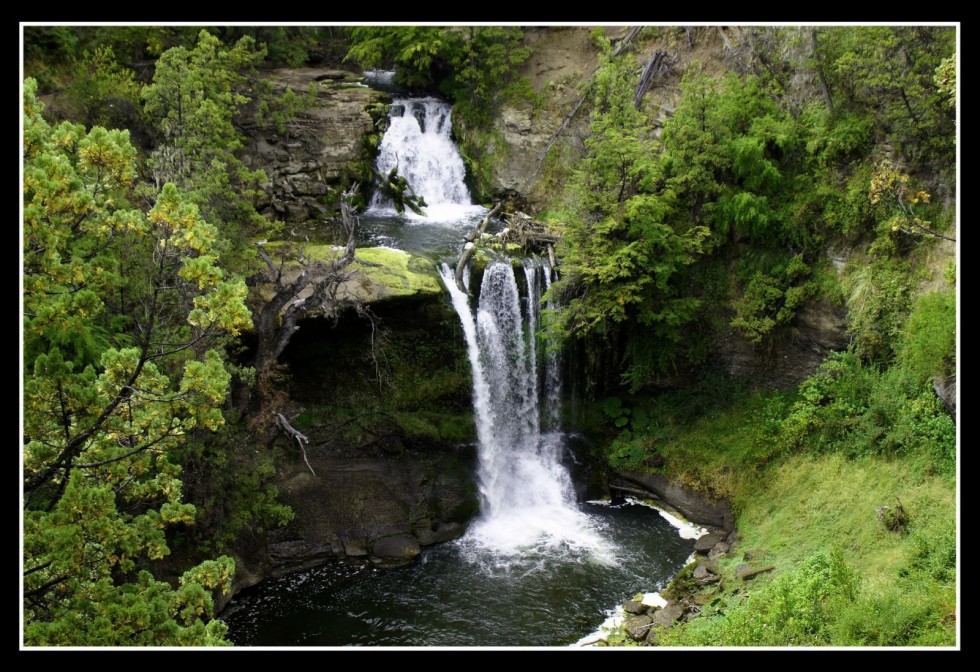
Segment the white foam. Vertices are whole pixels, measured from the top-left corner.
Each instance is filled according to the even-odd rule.
[[[663,608],[668,604],[667,600],[661,596],[659,592],[644,593],[641,602],[644,605],[653,608]]]
[[[654,509],[669,523],[678,530],[680,536],[684,539],[697,539],[709,532],[707,528],[694,524],[677,514],[671,513],[652,503],[646,500],[638,499],[634,497],[626,497],[628,502]]]
[[[709,532],[706,528],[694,524],[677,515],[670,513],[650,502],[632,497],[626,497],[626,503],[649,507],[655,510],[674,527],[678,529],[679,537],[686,539],[697,539]],[[607,612],[608,616],[596,631],[582,638],[570,646],[575,648],[596,647],[598,643],[607,641],[609,633],[622,625],[624,618],[623,607],[619,606],[615,609]],[[663,608],[668,604],[667,600],[661,596],[659,592],[643,593],[641,603],[651,608]],[[589,500],[589,504],[612,506],[608,500]],[[689,564],[695,560],[696,554],[692,553],[685,562],[685,566]]]

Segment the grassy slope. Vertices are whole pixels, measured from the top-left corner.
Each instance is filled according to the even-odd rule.
[[[661,644],[676,646],[738,645],[820,645],[851,646],[953,645],[956,641],[955,548],[955,485],[951,477],[934,474],[922,461],[873,456],[850,459],[838,453],[773,455],[777,443],[766,433],[766,417],[774,415],[786,402],[778,392],[740,396],[726,409],[713,409],[658,447],[671,476],[730,497],[736,510],[740,544],[718,565],[724,581],[691,598],[701,605],[701,617],[662,636]],[[813,562],[836,553],[852,576],[855,590],[844,589],[832,580],[801,586],[802,579],[819,574]],[[904,533],[889,532],[879,519],[873,507],[894,503],[898,497],[908,513],[909,525]],[[745,551],[751,551],[752,565],[775,565],[775,570],[747,582],[735,578],[735,567],[746,562]],[[807,621],[801,615],[817,603],[820,613]]]

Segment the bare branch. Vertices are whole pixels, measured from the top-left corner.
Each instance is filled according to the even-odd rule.
[[[463,283],[463,273],[466,265],[476,250],[476,241],[485,231],[490,219],[497,213],[502,206],[502,202],[498,202],[487,214],[480,224],[471,231],[466,237],[467,243],[456,267],[454,276],[456,284],[461,292],[467,293]]]
[[[299,447],[303,454],[303,458],[314,477],[316,474],[308,460],[305,448],[305,444],[309,443],[309,438],[291,426],[288,421],[282,413],[275,413],[276,417],[280,427],[296,440]]]

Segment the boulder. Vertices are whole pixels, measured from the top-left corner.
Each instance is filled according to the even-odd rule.
[[[371,546],[371,560],[377,564],[387,567],[398,566],[410,563],[416,559],[421,551],[418,539],[413,536],[401,534],[377,539]]]
[[[634,492],[637,485],[649,493],[652,499],[662,501],[678,511],[688,520],[694,523],[719,528],[727,532],[734,529],[734,517],[728,500],[715,498],[707,494],[671,480],[661,473],[645,473],[630,471],[615,471],[609,485],[612,489],[619,485]],[[715,539],[715,543],[724,539],[723,534]]]
[[[465,526],[461,523],[449,521],[436,521],[430,524],[417,526],[413,526],[413,533],[422,545],[430,545],[438,543],[443,543],[461,537],[465,531]]]
[[[709,552],[707,557],[714,559],[721,557],[725,555],[729,552],[730,548],[728,542],[722,541],[714,545]]]
[[[685,610],[684,606],[676,602],[671,601],[668,605],[654,613],[652,619],[653,623],[662,627],[667,628],[671,627],[675,621],[679,619],[683,614]]]
[[[626,602],[622,605],[623,610],[625,613],[638,615],[646,613],[649,609],[649,607],[640,601],[635,601],[631,600]]]
[[[933,385],[935,393],[943,403],[946,409],[955,421],[956,417],[956,374],[946,377],[937,377],[933,378]]]
[[[694,547],[694,552],[707,553],[718,544],[723,542],[725,535],[721,533],[708,533],[710,534],[703,535],[696,540]]]
[[[628,617],[624,620],[623,629],[630,637],[636,641],[641,641],[646,638],[653,622],[650,616],[646,615],[636,615]]]
[[[356,539],[348,539],[343,542],[345,553],[348,557],[354,557],[356,558],[368,556],[368,543],[366,538],[358,538]]]

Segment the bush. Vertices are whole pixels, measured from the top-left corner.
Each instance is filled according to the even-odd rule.
[[[903,339],[897,350],[897,359],[908,371],[914,383],[924,384],[936,376],[945,376],[955,371],[956,323],[956,310],[955,295],[951,290],[923,295],[916,300],[903,330]]]

